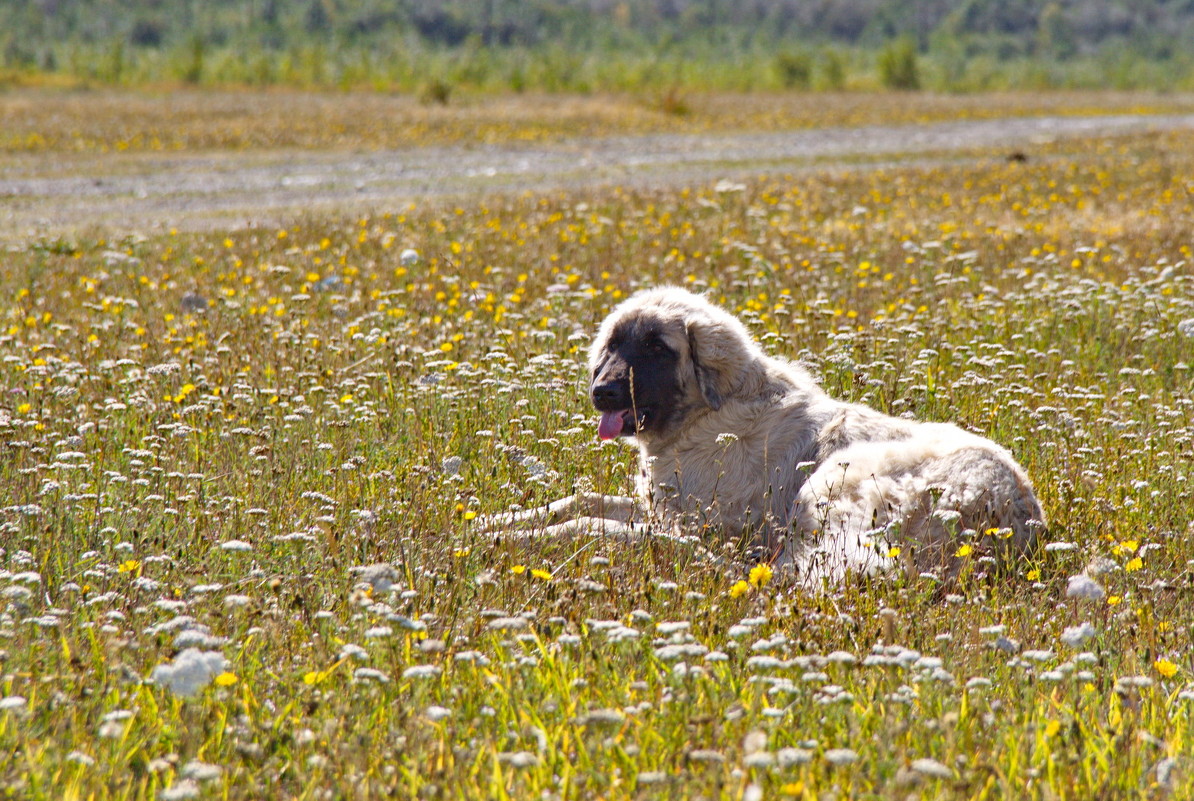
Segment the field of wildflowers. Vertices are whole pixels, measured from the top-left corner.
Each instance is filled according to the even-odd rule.
[[[352,220],[313,216],[274,230],[23,242],[0,255],[0,788],[7,797],[36,799],[337,798],[1185,798],[1194,788],[1194,618],[1189,605],[1194,557],[1194,276],[1194,134],[1177,132],[1088,142],[1081,155],[850,171],[697,183],[682,190],[609,189],[483,197],[467,203],[414,205]],[[978,559],[948,586],[931,576],[878,578],[810,594],[781,587],[764,567],[715,565],[675,543],[525,542],[477,534],[476,516],[584,490],[628,491],[629,449],[598,441],[585,394],[584,350],[598,320],[632,290],[666,281],[703,290],[741,315],[770,352],[805,360],[832,393],[892,412],[959,422],[1008,446],[1033,477],[1051,523],[1036,557],[997,577]]]

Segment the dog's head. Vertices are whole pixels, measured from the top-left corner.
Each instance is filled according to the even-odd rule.
[[[700,409],[719,409],[723,403],[742,393],[761,370],[762,353],[739,320],[702,298],[683,289],[666,287],[639,292],[613,310],[603,322],[589,351],[591,401],[601,415],[597,432],[602,439],[634,435],[644,438],[664,435],[682,425],[691,414]]]

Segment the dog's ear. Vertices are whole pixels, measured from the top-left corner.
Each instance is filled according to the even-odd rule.
[[[689,321],[685,326],[689,349],[689,354],[697,385],[706,404],[714,410],[720,409],[723,400],[721,391],[719,387],[718,372],[714,365],[706,363],[702,354],[700,325]]]

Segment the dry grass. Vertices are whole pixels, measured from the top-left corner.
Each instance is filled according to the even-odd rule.
[[[269,91],[203,92],[176,89],[153,92],[15,90],[0,94],[0,153],[96,153],[265,149],[377,149],[453,143],[532,142],[574,137],[660,132],[770,130],[1050,114],[1189,112],[1194,106],[1191,96],[1130,93],[1078,93],[990,95],[874,94],[695,94],[678,103],[663,96],[525,96],[464,99],[446,106],[425,105],[408,96],[320,93],[278,89]]]

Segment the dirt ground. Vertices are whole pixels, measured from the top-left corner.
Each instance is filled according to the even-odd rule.
[[[1194,114],[1166,115],[1065,116],[807,130],[784,133],[649,135],[577,139],[539,145],[485,145],[360,152],[246,152],[163,156],[155,154],[27,155],[10,160],[0,176],[0,239],[19,243],[88,232],[107,235],[279,225],[297,216],[315,212],[348,213],[394,209],[433,197],[472,197],[486,193],[625,185],[679,185],[767,173],[785,173],[817,168],[1007,157],[1017,153],[1033,159],[1046,148],[1085,138],[1194,128]]]

